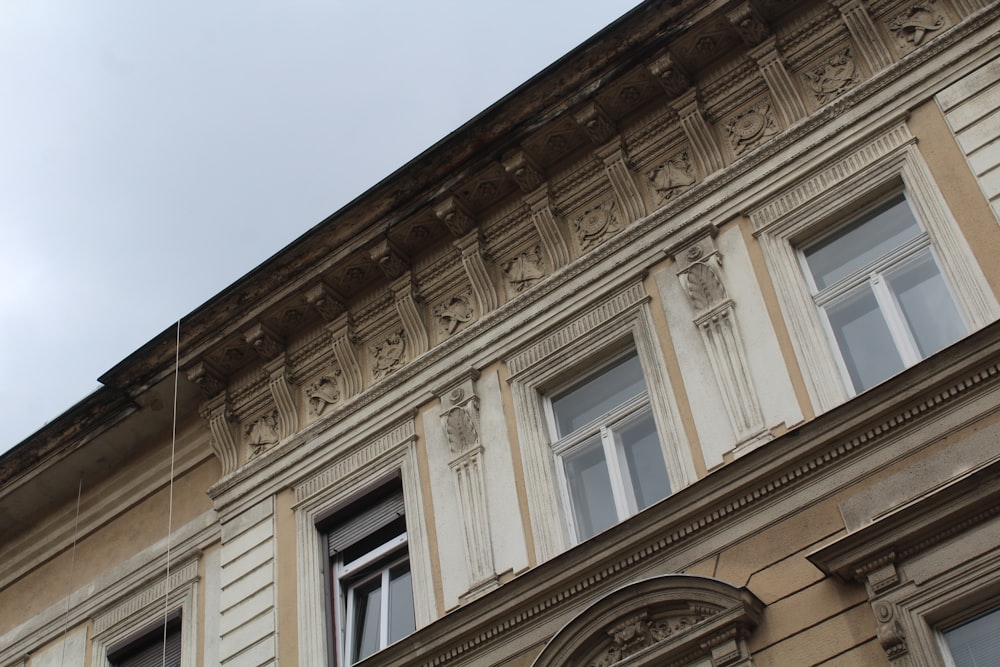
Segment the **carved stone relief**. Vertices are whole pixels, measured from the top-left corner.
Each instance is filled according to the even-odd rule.
[[[372,364],[372,376],[375,381],[382,379],[403,366],[406,360],[406,342],[405,333],[400,329],[389,334],[380,342],[369,347]]]
[[[449,336],[469,322],[475,319],[476,314],[472,299],[470,294],[464,292],[453,295],[434,307],[433,312],[440,334],[445,337]]]
[[[279,413],[276,409],[262,415],[245,426],[246,441],[250,451],[249,459],[253,459],[280,441],[279,428]]]
[[[445,430],[452,453],[459,454],[474,446],[479,444],[479,431],[477,426],[479,413],[479,397],[473,394],[469,394],[467,389],[459,387],[454,389],[448,394],[447,401],[451,403],[451,407],[444,413],[443,418],[445,425]]]
[[[942,28],[946,27],[947,20],[944,14],[937,8],[937,0],[923,0],[910,6],[906,10],[892,18],[888,23],[888,27],[897,39],[897,46],[900,50],[908,51],[919,46],[936,35]]]
[[[802,75],[808,87],[820,104],[824,104],[859,83],[860,77],[852,50],[848,47],[832,54],[818,64],[805,71]]]
[[[609,667],[644,649],[688,630],[709,617],[708,613],[695,613],[672,616],[651,620],[647,612],[643,611],[607,629],[606,632],[612,641],[597,659],[591,663],[591,667]]]
[[[654,206],[661,206],[671,200],[697,181],[689,156],[689,152],[685,150],[672,156],[646,173],[653,192]]]
[[[573,219],[573,225],[581,251],[586,251],[624,229],[624,225],[621,221],[617,212],[617,206],[615,200],[608,200],[586,210]]]
[[[877,629],[877,635],[881,646],[891,661],[907,653],[906,638],[902,627],[897,617],[894,605],[886,601],[873,602],[873,610],[878,624]]]
[[[739,156],[763,143],[779,133],[779,127],[769,100],[764,99],[734,115],[725,124],[728,139],[735,155]]]
[[[509,291],[514,294],[524,291],[545,277],[546,273],[543,263],[540,244],[537,244],[501,264],[508,286]]]
[[[342,371],[338,368],[323,375],[317,380],[306,387],[305,391],[308,401],[310,414],[314,416],[322,416],[329,407],[335,405],[341,401],[343,395],[342,376]]]

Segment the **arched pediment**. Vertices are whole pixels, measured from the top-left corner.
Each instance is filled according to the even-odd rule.
[[[534,663],[534,667],[595,667],[655,665],[742,666],[751,665],[745,639],[758,622],[763,605],[751,592],[712,578],[679,574],[654,577],[624,586],[597,601],[570,622],[552,638]]]

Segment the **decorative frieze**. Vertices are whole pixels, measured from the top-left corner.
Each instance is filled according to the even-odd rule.
[[[772,37],[750,51],[750,55],[757,63],[775,102],[778,113],[786,128],[807,115],[808,111],[799,91],[788,71]]]
[[[203,360],[196,363],[188,369],[187,374],[188,379],[199,387],[205,397],[213,397],[217,395],[225,389],[225,377]]]
[[[307,303],[314,307],[323,319],[327,321],[332,321],[346,312],[347,308],[346,304],[346,300],[329,287],[321,282],[305,290],[303,295]]]
[[[289,437],[298,431],[299,427],[297,407],[294,398],[288,372],[286,360],[282,358],[270,363],[266,369],[268,376],[268,384],[272,398],[277,408],[281,430],[279,432],[281,439]]]
[[[454,237],[459,238],[464,236],[474,229],[476,223],[474,219],[461,202],[455,196],[449,196],[434,207],[434,211],[436,216],[445,224],[449,231]]]
[[[596,145],[602,145],[612,140],[618,134],[614,123],[604,110],[594,101],[590,101],[574,113],[574,118],[586,134],[591,142]]]
[[[225,476],[239,468],[239,454],[233,427],[232,415],[228,408],[226,396],[223,392],[202,404],[201,409],[201,416],[208,422],[210,431],[210,444],[222,467],[222,475]]]
[[[727,120],[724,125],[729,143],[734,155],[738,157],[762,144],[779,133],[780,129],[769,99],[764,98],[736,113]]]
[[[385,335],[381,340],[369,346],[371,376],[373,381],[381,380],[405,365],[407,358],[407,339],[405,330],[394,330]]]
[[[703,116],[694,90],[683,94],[673,105],[680,118],[681,124],[693,150],[693,157],[700,170],[703,178],[721,169],[726,165],[712,130]]]
[[[819,104],[825,104],[856,85],[861,78],[851,47],[845,47],[828,55],[802,73],[803,79]]]
[[[641,195],[628,165],[620,139],[616,139],[596,150],[597,155],[604,165],[606,174],[615,194],[625,218],[624,223],[628,224],[638,220],[645,216],[645,210]]]
[[[767,24],[750,2],[746,0],[727,13],[726,17],[747,47],[757,47],[770,36],[771,32]]]
[[[471,295],[467,292],[459,292],[448,297],[433,308],[433,315],[436,322],[438,331],[441,338],[447,338],[476,318],[476,312]]]
[[[279,336],[261,323],[257,323],[244,332],[244,338],[246,342],[259,356],[263,360],[268,361],[273,359],[283,352],[284,346]]]
[[[526,200],[532,212],[532,219],[546,253],[553,263],[554,269],[569,263],[570,256],[568,247],[557,222],[555,210],[546,188],[540,188],[535,191]]]
[[[372,260],[379,268],[385,276],[391,280],[396,280],[405,274],[409,269],[409,259],[387,238],[383,238],[370,248],[370,256]]]
[[[429,349],[429,337],[419,310],[416,304],[415,290],[411,275],[407,272],[392,284],[392,290],[394,295],[396,309],[405,331],[407,341],[409,341],[410,352],[414,357]]]
[[[685,149],[670,156],[656,166],[645,173],[652,193],[651,199],[654,207],[662,206],[673,199],[697,181],[690,158],[689,150]]]
[[[542,257],[541,246],[537,243],[500,264],[505,276],[509,294],[513,296],[527,289],[545,277],[546,273]]]
[[[888,30],[895,36],[897,49],[902,52],[908,52],[918,47],[935,36],[948,25],[947,17],[940,9],[936,0],[920,0],[893,17],[887,23]]]
[[[249,450],[248,458],[253,459],[280,442],[281,438],[279,432],[281,420],[278,410],[274,409],[263,414],[245,425],[246,443]]]
[[[852,36],[860,58],[865,62],[870,72],[877,72],[891,65],[893,61],[891,53],[883,41],[870,16],[860,0],[829,0],[841,13],[848,30]]]
[[[315,417],[320,417],[330,408],[340,403],[344,395],[343,380],[343,372],[336,366],[305,387],[305,394],[308,404],[309,414]]]
[[[361,392],[363,388],[363,379],[360,361],[355,350],[352,339],[352,328],[349,317],[346,313],[329,326],[334,355],[342,374],[343,386],[347,398]]]
[[[482,239],[479,230],[473,230],[468,234],[453,243],[461,254],[463,266],[473,291],[478,302],[481,314],[487,313],[499,307],[499,300],[496,289],[485,262]]]
[[[523,150],[515,150],[502,157],[501,161],[508,175],[524,193],[531,193],[544,183],[545,178],[541,169],[529,155]]]
[[[572,223],[578,246],[582,253],[600,244],[607,239],[623,230],[627,224],[619,212],[617,202],[613,199],[609,199],[591,206],[572,218]]]

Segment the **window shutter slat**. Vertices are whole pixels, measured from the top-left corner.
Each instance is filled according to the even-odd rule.
[[[357,515],[349,518],[335,526],[328,534],[329,555],[333,556],[356,543],[367,536],[386,526],[404,514],[403,493],[399,491],[388,496],[378,503],[366,509]]]

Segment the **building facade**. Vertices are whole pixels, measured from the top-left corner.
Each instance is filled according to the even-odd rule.
[[[100,389],[0,458],[0,667],[154,664],[197,665],[692,665],[963,665],[1000,659],[1000,323],[1000,4],[983,0],[677,1],[642,4],[331,217],[105,374]]]

